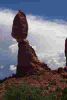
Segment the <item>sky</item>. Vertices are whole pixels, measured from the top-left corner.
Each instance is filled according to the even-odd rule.
[[[29,13],[35,15],[42,16],[49,19],[63,19],[67,21],[67,11],[66,13],[67,5],[67,0],[0,0],[0,8],[8,8],[6,9],[10,8],[9,9],[17,10],[21,9],[22,10],[26,13],[29,14]]]
[[[2,79],[6,77],[10,76],[14,73],[16,73],[17,58],[17,54],[18,50],[17,43],[11,36],[11,33],[13,20],[18,10],[20,9],[26,13],[26,15],[29,27],[28,33],[28,37],[27,38],[31,46],[34,48],[39,59],[41,61],[45,63],[52,69],[57,69],[59,67],[64,67],[65,65],[65,56],[64,51],[65,47],[65,40],[67,36],[67,15],[66,11],[67,7],[66,3],[67,4],[66,0],[22,0],[24,1],[20,0],[0,0],[0,79]]]

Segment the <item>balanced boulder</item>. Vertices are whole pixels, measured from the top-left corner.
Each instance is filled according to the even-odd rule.
[[[12,34],[11,32],[12,37],[13,37],[18,40],[21,40],[26,39],[28,32],[28,25],[27,20],[25,14],[21,11],[19,11],[17,15],[15,17],[13,21]]]

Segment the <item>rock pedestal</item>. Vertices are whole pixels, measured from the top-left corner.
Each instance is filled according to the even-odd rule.
[[[19,42],[18,45],[19,50],[18,51],[18,61],[17,70],[17,74],[21,74],[22,76],[22,72],[24,74],[33,74],[37,72],[38,70],[42,70],[44,68],[39,68],[41,67],[41,63],[40,63],[36,54],[33,48],[31,47],[33,46],[30,46],[28,41],[24,40],[26,41]]]

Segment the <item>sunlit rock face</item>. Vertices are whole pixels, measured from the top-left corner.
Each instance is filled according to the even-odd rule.
[[[18,49],[19,47],[18,54],[18,58],[17,71],[16,72],[18,76],[21,76],[27,74],[32,74],[37,72],[41,70],[43,70],[43,65],[42,67],[43,64],[39,61],[34,49],[33,49],[31,45],[30,47],[30,45],[27,39],[26,39],[28,32],[28,26],[25,14],[23,12],[19,11],[17,15],[15,17],[13,22],[12,33],[13,38],[15,38],[17,40],[18,44]]]

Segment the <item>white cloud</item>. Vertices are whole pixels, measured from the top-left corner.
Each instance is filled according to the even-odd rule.
[[[4,10],[0,9],[0,25],[6,25],[8,26],[6,27],[11,26],[12,22],[16,12],[8,9],[2,9]]]
[[[15,72],[16,72],[16,66],[14,65],[10,65],[10,71]]]
[[[16,43],[11,45],[10,44],[9,48],[12,54],[13,52],[13,54],[16,53],[17,53],[18,49],[18,44]]]
[[[65,63],[64,52],[64,47],[65,39],[67,36],[67,22],[63,20],[57,20],[57,19],[50,21],[52,20],[45,20],[45,19],[40,17],[40,16],[27,15],[27,18],[29,26],[29,31],[28,38],[31,45],[35,47],[36,52],[39,57],[39,59],[47,63],[50,67],[54,69],[59,67],[63,67]],[[2,45],[3,46],[5,46],[7,41],[8,41],[9,38],[10,45],[7,47],[8,46],[4,47],[9,49],[7,49],[9,53],[10,50],[13,55],[11,56],[15,56],[14,53],[17,53],[17,44],[15,44],[16,42],[12,39],[10,34],[11,34],[12,25],[13,19],[16,13],[16,11],[8,10],[0,10],[0,37],[2,34],[2,37],[6,36],[4,37],[8,39],[7,40],[6,42],[5,39],[2,40],[5,41]],[[59,56],[61,52],[62,56]],[[8,56],[10,56],[9,54]],[[11,60],[10,58],[9,60]],[[5,27],[2,27],[3,26]],[[11,41],[13,42],[10,42]],[[3,50],[4,52],[4,49]]]

